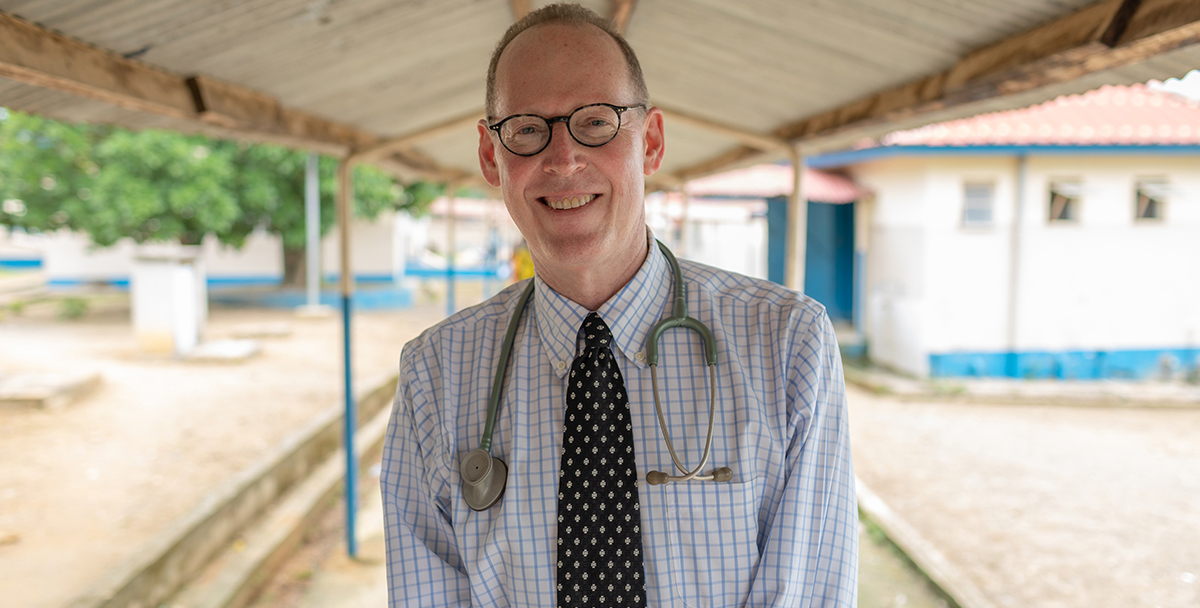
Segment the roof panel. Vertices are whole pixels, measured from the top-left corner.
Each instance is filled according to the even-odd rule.
[[[0,11],[17,15],[83,41],[183,75],[202,74],[270,94],[287,106],[356,127],[382,138],[408,134],[481,109],[486,66],[492,47],[512,20],[511,3],[501,0],[0,0]],[[1091,4],[1091,0],[698,0],[638,0],[626,30],[641,58],[653,98],[668,107],[759,134],[951,67],[964,53]],[[1108,83],[1126,83],[1181,74],[1200,64],[1200,50],[1193,46],[1131,66],[1093,74],[1079,80],[881,125],[865,126],[810,145],[815,147],[843,145],[852,138],[989,110],[1013,108]],[[0,80],[0,104],[72,120],[106,120],[129,126],[165,126],[214,133],[214,128],[120,110],[98,102]],[[671,172],[713,157],[737,146],[723,137],[669,125],[668,153],[664,168]],[[445,165],[475,174],[474,129],[463,129],[463,134],[422,143],[421,151]],[[585,0],[585,4],[604,14],[609,0]]]

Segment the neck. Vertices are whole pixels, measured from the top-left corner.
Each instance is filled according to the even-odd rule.
[[[542,264],[535,256],[534,263],[539,277],[558,293],[591,311],[595,311],[629,282],[636,274],[644,262],[648,253],[645,237],[640,240],[640,246],[631,251],[631,255],[623,256],[622,261],[616,264],[593,264],[581,267],[564,267],[552,264]]]

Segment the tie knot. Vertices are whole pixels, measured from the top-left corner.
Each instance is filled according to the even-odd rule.
[[[597,313],[591,312],[585,319],[580,329],[580,333],[585,345],[585,350],[589,350],[596,347],[603,347],[611,350],[611,345],[613,337],[611,332],[605,323]]]

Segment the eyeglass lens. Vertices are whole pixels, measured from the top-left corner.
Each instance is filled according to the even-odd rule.
[[[594,105],[580,108],[571,114],[566,122],[569,132],[575,140],[584,145],[595,147],[609,142],[615,137],[620,125],[620,117],[617,111],[605,105]],[[536,154],[546,146],[551,136],[551,124],[545,119],[538,116],[523,115],[510,118],[501,125],[500,134],[504,146],[514,153],[520,155]]]

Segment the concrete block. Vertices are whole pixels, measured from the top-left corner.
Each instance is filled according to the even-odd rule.
[[[89,394],[98,386],[101,380],[100,374],[94,373],[30,373],[6,375],[0,376],[0,407],[24,407],[45,409],[63,406]]]

